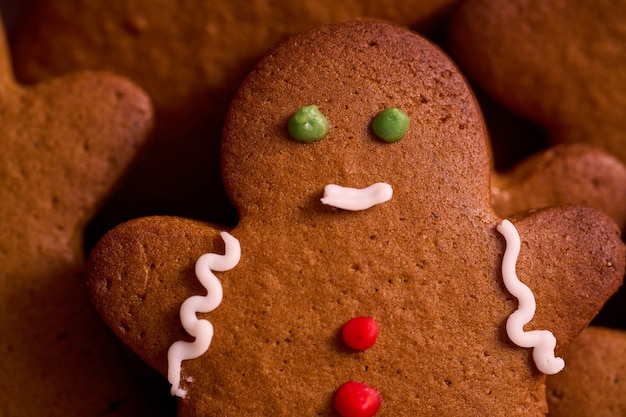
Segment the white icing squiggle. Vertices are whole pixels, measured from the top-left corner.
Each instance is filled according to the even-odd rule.
[[[326,185],[323,198],[321,199],[322,203],[342,209],[356,211],[367,209],[375,205],[383,203],[391,199],[393,192],[391,185],[384,183],[376,183],[362,189],[350,188],[332,184]]]
[[[213,335],[213,326],[208,320],[198,320],[196,313],[209,313],[217,308],[222,301],[223,291],[221,284],[212,271],[227,271],[235,267],[239,262],[241,253],[239,241],[227,232],[219,233],[225,244],[225,254],[221,255],[213,253],[208,253],[199,257],[195,265],[195,272],[200,282],[207,291],[207,296],[191,296],[182,303],[180,311],[181,322],[184,328],[190,335],[195,337],[194,342],[178,341],[172,344],[168,351],[168,381],[172,384],[171,393],[182,398],[186,397],[186,390],[180,389],[181,368],[183,360],[195,359],[205,353],[209,348]]]
[[[551,331],[545,330],[524,331],[523,327],[534,317],[536,306],[534,295],[530,289],[517,278],[516,271],[516,264],[521,245],[520,238],[515,226],[509,220],[504,220],[496,228],[503,235],[506,241],[506,249],[503,257],[502,272],[504,283],[508,291],[518,299],[518,309],[509,316],[506,325],[507,335],[517,345],[524,348],[533,348],[533,358],[538,369],[545,374],[555,374],[561,371],[565,364],[563,359],[554,356],[554,351],[556,344],[556,339]]]

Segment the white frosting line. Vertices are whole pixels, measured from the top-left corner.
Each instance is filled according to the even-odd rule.
[[[545,374],[555,374],[561,371],[565,364],[563,359],[554,357],[554,351],[556,344],[556,339],[550,330],[537,330],[525,332],[522,327],[531,321],[535,313],[536,303],[533,292],[519,280],[516,274],[516,264],[521,245],[520,237],[514,225],[509,220],[504,220],[496,228],[506,239],[506,249],[503,257],[502,272],[504,283],[508,291],[518,299],[518,309],[509,316],[506,325],[507,335],[517,345],[524,348],[533,348],[533,358],[538,369]]]
[[[321,200],[324,204],[347,210],[357,211],[367,209],[375,205],[383,203],[391,199],[393,192],[392,187],[386,183],[375,183],[365,188],[360,189],[344,187],[334,184],[330,184],[325,187],[324,195]]]
[[[182,398],[186,397],[186,390],[180,389],[181,368],[183,360],[195,359],[205,353],[209,348],[213,335],[213,326],[208,320],[198,320],[196,313],[209,313],[218,307],[222,300],[223,290],[220,282],[212,271],[227,271],[233,268],[238,264],[241,254],[239,241],[227,232],[219,233],[225,244],[225,254],[221,255],[213,253],[204,254],[198,258],[195,267],[196,276],[207,292],[207,296],[191,296],[182,303],[180,311],[181,322],[184,328],[190,335],[195,337],[194,342],[178,341],[172,344],[168,351],[168,381],[172,384],[171,393]]]

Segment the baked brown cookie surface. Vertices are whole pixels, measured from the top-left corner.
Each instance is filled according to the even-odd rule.
[[[145,93],[129,81],[109,73],[81,72],[25,87],[15,83],[5,41],[3,36],[0,42],[0,217],[0,344],[0,415],[5,416],[128,416],[152,410],[136,387],[116,340],[100,319],[88,300],[84,285],[83,235],[86,224],[113,189],[146,141],[153,119],[151,104]]]
[[[587,144],[569,144],[550,147],[531,156],[504,172],[493,171],[492,180],[492,204],[495,210],[500,216],[505,217],[528,210],[570,204],[585,204],[602,210],[617,222],[623,231],[626,227],[626,168],[618,158],[598,147]]]
[[[626,415],[626,381],[624,377],[626,373],[626,333],[622,330],[591,326],[581,333],[566,350],[564,354],[565,359],[569,364],[562,373],[547,378],[547,396],[551,417],[616,417]]]
[[[469,0],[461,3],[450,22],[450,52],[470,79],[504,105],[542,125],[548,132],[553,143],[583,142],[602,146],[618,157],[621,161],[626,162],[626,142],[623,134],[626,124],[622,109],[626,106],[626,62],[623,57],[626,53],[626,3],[607,0],[577,3],[575,8],[560,0],[537,1],[519,0]]]
[[[352,0],[339,2],[331,0],[278,1],[206,0],[128,0],[121,2],[103,2],[99,0],[69,0],[58,2],[32,0],[29,10],[16,30],[13,52],[18,80],[27,83],[82,69],[101,69],[112,70],[138,83],[151,97],[155,103],[156,119],[153,144],[132,170],[122,186],[97,217],[90,228],[90,238],[94,239],[121,221],[142,215],[171,214],[233,224],[237,217],[224,192],[219,173],[219,144],[224,115],[238,85],[259,59],[285,37],[317,25],[362,17],[387,19],[408,25],[432,25],[456,0]]]
[[[510,258],[515,245],[510,226],[521,238],[521,250],[515,266],[521,280],[531,289],[537,308],[525,331],[548,330],[556,339],[556,351],[548,346],[546,356],[557,355],[588,323],[617,288],[624,274],[624,249],[617,225],[598,210],[580,206],[543,210],[502,223],[490,205],[490,162],[482,116],[464,79],[446,55],[428,41],[405,28],[386,23],[361,21],[326,26],[292,37],[264,58],[246,79],[233,100],[224,127],[222,158],[225,185],[241,220],[228,234],[207,223],[174,217],[146,217],[120,225],[98,242],[88,261],[88,285],[92,301],[105,321],[131,349],[170,380],[174,394],[179,396],[179,415],[346,416],[357,410],[365,416],[440,415],[540,416],[546,413],[544,365],[558,359],[533,357],[533,349],[519,347],[510,340],[505,323],[521,306],[502,280],[511,278]],[[377,324],[378,334],[358,330],[356,339],[368,342],[366,348],[350,348],[356,336],[343,325],[362,317]]]

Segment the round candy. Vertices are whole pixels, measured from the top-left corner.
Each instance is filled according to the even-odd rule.
[[[371,417],[375,415],[379,408],[381,403],[381,397],[378,391],[360,382],[351,381],[342,385],[336,392],[333,398],[333,406],[338,413],[343,417]]]
[[[374,318],[362,316],[350,320],[342,327],[342,338],[347,345],[353,349],[358,350],[366,350],[373,346],[378,336],[379,330],[378,326]]]
[[[287,128],[289,135],[295,140],[309,143],[317,141],[325,137],[329,129],[329,122],[316,105],[303,106],[295,112],[288,121]]]
[[[371,124],[371,127],[376,136],[387,142],[395,142],[401,139],[406,132],[409,126],[409,118],[405,112],[398,108],[387,108],[379,113],[374,119]]]

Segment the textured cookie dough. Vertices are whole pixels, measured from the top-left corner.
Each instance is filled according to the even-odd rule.
[[[568,204],[585,204],[602,210],[616,221],[623,231],[626,227],[626,168],[620,160],[598,147],[586,144],[556,145],[535,154],[505,172],[493,171],[492,182],[492,204],[495,210],[500,216],[505,217],[528,210]]]
[[[362,17],[387,19],[408,25],[433,26],[456,0],[279,0],[248,1],[244,0],[129,0],[114,2],[95,0],[67,0],[61,1],[33,0],[30,11],[16,31],[13,53],[18,79],[27,84],[78,69],[109,69],[132,79],[146,90],[155,103],[156,126],[153,144],[90,228],[90,236],[96,238],[119,222],[141,215],[172,214],[232,224],[236,217],[223,189],[219,171],[219,143],[224,115],[236,89],[257,60],[286,37],[317,25]]]
[[[86,224],[112,190],[144,144],[154,120],[149,97],[131,82],[109,73],[83,72],[57,78],[28,87],[20,86],[14,79],[6,43],[3,37],[0,42],[0,217],[0,353],[0,415],[8,417],[41,416],[134,416],[154,412],[136,387],[116,340],[95,312],[87,297],[84,285],[85,256],[82,237]]]
[[[626,164],[626,119],[622,110],[626,107],[626,47],[626,3],[607,0],[577,3],[575,7],[561,0],[532,1],[526,0],[469,0],[461,3],[450,22],[450,51],[464,72],[478,86],[506,106],[540,124],[546,129],[553,143],[583,142],[602,146]]]
[[[135,352],[164,375],[168,376],[168,351],[176,341],[207,342],[184,331],[179,314],[181,304],[195,295],[224,299],[208,313],[184,315],[195,327],[211,325],[215,332],[208,350],[169,373],[179,400],[179,415],[336,416],[332,404],[335,393],[347,381],[356,381],[376,390],[382,398],[379,416],[455,416],[471,414],[495,416],[540,416],[546,413],[545,376],[538,371],[530,349],[515,346],[507,336],[505,321],[519,307],[516,298],[505,289],[501,270],[506,243],[496,227],[502,222],[490,205],[490,161],[483,120],[463,77],[439,49],[407,28],[384,23],[362,21],[326,26],[295,36],[268,54],[246,79],[233,100],[225,123],[222,158],[225,185],[241,219],[229,232],[241,245],[240,260],[219,266],[211,279],[203,256],[197,274],[215,285],[206,291],[194,273],[195,263],[203,254],[236,258],[229,235],[220,235],[221,228],[193,220],[169,217],[146,217],[120,225],[98,242],[88,262],[88,287],[95,306],[114,332]],[[624,276],[624,248],[617,225],[602,212],[584,206],[542,210],[512,220],[520,235],[522,248],[517,264],[518,277],[533,290],[538,311],[525,330],[550,330],[557,339],[556,355],[587,325]],[[315,104],[330,123],[327,136],[313,143],[298,142],[287,135],[287,121],[299,108]],[[374,345],[365,351],[350,350],[340,337],[344,323],[361,316],[374,317],[380,331]],[[405,135],[393,144],[378,139],[370,129],[370,122],[385,108],[400,108],[411,120]],[[360,211],[343,210],[324,203],[355,194],[363,197]],[[351,197],[337,205],[356,203]]]
[[[562,373],[547,378],[547,396],[551,417],[620,417],[626,415],[626,340],[626,333],[622,330],[591,326],[584,330],[565,351],[564,356],[568,364]]]

